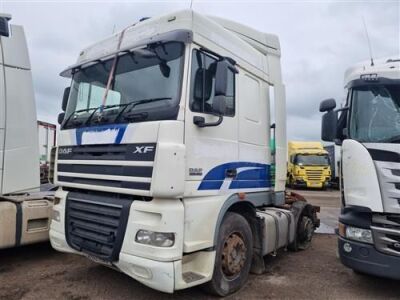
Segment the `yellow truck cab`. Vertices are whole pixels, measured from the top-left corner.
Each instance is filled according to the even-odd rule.
[[[287,182],[290,187],[323,188],[327,187],[329,183],[331,175],[331,168],[330,168],[328,152],[323,147],[322,143],[318,142],[302,142],[292,141],[288,143],[288,169]]]

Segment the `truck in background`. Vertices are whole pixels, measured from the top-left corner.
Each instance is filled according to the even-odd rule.
[[[55,163],[55,182],[59,187],[56,193],[50,240],[56,250],[83,255],[95,261],[115,268],[150,287],[168,293],[202,284],[212,293],[222,296],[235,292],[244,285],[250,272],[261,273],[265,271],[264,257],[286,247],[296,250],[307,248],[318,223],[316,208],[299,198],[285,196],[287,141],[284,85],[281,78],[280,47],[278,37],[258,31],[234,22],[214,17],[205,17],[189,9],[141,21],[82,51],[76,64],[61,72],[63,76],[72,77],[72,86],[65,91],[62,104],[63,113],[58,116],[61,126]],[[271,115],[275,115],[275,162],[271,160],[270,137]],[[270,165],[275,163],[275,186],[271,184]],[[275,110],[271,109],[269,97],[274,90]]]
[[[0,14],[0,249],[34,243],[48,240],[48,232],[51,218],[52,198],[53,192],[40,192],[40,177],[38,135],[36,113],[30,62],[23,27],[16,25],[8,26],[11,16],[6,14]]]
[[[317,188],[322,189],[328,187],[331,177],[331,170],[328,152],[324,148],[321,142],[290,141],[288,144],[288,157],[287,180],[287,184],[292,188],[302,187],[307,188]]]
[[[40,176],[40,183],[44,184],[49,182],[49,172],[51,157],[51,152],[52,148],[56,146],[56,126],[57,125],[41,121],[37,121],[38,135],[39,146]]]
[[[341,151],[341,147],[338,145],[333,145],[335,144],[331,145],[325,145],[324,148],[328,153],[330,161],[331,173],[330,187],[338,189],[340,185],[340,180],[339,182],[340,175],[340,171]]]
[[[359,64],[347,70],[345,74],[345,87],[348,91],[346,105],[335,111],[336,103],[334,99],[328,99],[320,103],[320,111],[325,113],[322,118],[322,140],[339,143],[342,149],[341,164],[341,181],[342,209],[339,217],[338,244],[339,255],[342,263],[357,272],[396,279],[400,279],[400,117],[400,58],[392,58],[373,61]]]

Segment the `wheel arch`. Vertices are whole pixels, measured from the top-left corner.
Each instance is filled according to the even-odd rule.
[[[254,205],[251,201],[247,200],[241,200],[237,194],[235,194],[228,198],[223,205],[220,210],[215,227],[213,243],[215,247],[217,243],[219,229],[225,216],[228,211],[237,213],[241,215],[246,218],[252,228],[251,222],[250,224],[249,219],[252,216],[256,216],[256,209]]]

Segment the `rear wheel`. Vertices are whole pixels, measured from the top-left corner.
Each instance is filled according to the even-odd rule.
[[[310,247],[312,239],[312,237],[314,233],[314,224],[312,220],[309,216],[303,215],[299,219],[298,223],[295,241],[289,246],[289,249],[295,251],[304,250]]]
[[[206,290],[211,293],[220,296],[225,296],[239,290],[246,283],[251,266],[253,250],[253,240],[251,228],[246,219],[242,216],[236,213],[228,212],[224,218],[219,231],[216,253],[215,263],[212,280],[205,285]]]

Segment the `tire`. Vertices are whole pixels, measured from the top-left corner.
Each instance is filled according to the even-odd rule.
[[[288,246],[289,250],[294,251],[306,250],[310,247],[314,230],[314,225],[311,218],[309,216],[303,215],[299,219],[296,232],[296,236],[294,242]]]
[[[245,218],[237,213],[227,212],[223,220],[219,230],[216,251],[216,255],[213,276],[210,282],[206,283],[204,287],[207,292],[219,296],[226,296],[237,291],[244,286],[248,278],[249,272],[251,267],[253,251],[253,238],[251,229],[249,224]]]

